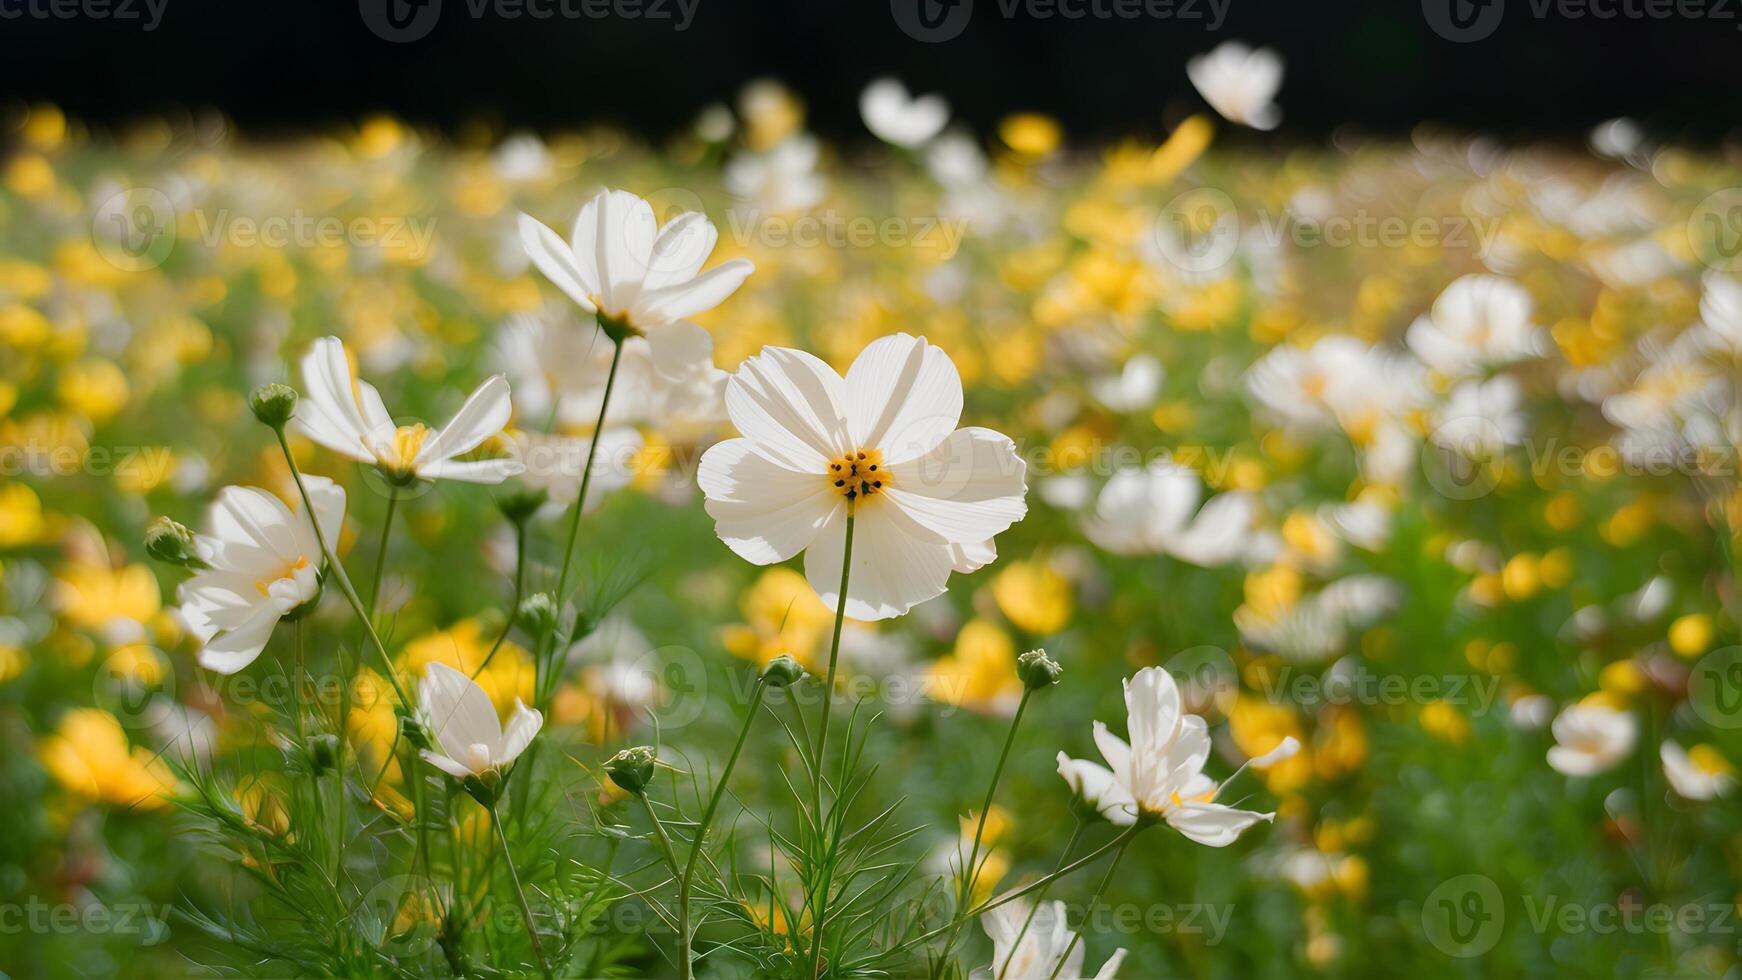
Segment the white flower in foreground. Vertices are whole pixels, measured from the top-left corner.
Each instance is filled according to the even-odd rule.
[[[861,94],[860,109],[865,125],[874,135],[888,143],[908,149],[914,149],[931,140],[947,125],[949,118],[949,105],[938,95],[912,96],[900,81],[892,78],[882,78],[870,84]]]
[[[518,218],[522,247],[541,272],[586,313],[598,316],[600,326],[617,339],[645,334],[657,352],[677,323],[713,308],[733,293],[754,269],[747,259],[735,259],[701,272],[719,237],[714,225],[700,212],[683,212],[660,227],[649,202],[628,191],[601,190],[579,210],[570,242],[565,243],[557,233],[524,213]]]
[[[503,429],[512,414],[508,383],[502,375],[492,376],[476,389],[445,426],[438,430],[418,423],[399,427],[389,415],[376,388],[354,376],[348,353],[336,336],[318,339],[301,364],[305,389],[292,422],[315,443],[357,461],[373,464],[391,482],[402,485],[418,480],[452,479],[466,482],[496,484],[521,470],[518,461],[500,458],[459,461],[455,458],[472,451]]]
[[[1262,130],[1274,129],[1281,121],[1281,111],[1272,103],[1282,81],[1283,65],[1277,54],[1269,49],[1252,49],[1236,40],[1222,43],[1210,53],[1192,58],[1187,65],[1188,78],[1206,102],[1228,121]]]
[[[505,728],[500,722],[488,693],[463,672],[439,663],[430,663],[419,686],[419,713],[425,725],[434,734],[438,749],[424,749],[419,754],[432,765],[461,780],[506,768],[524,751],[542,726],[543,715],[518,700]]]
[[[856,519],[845,614],[860,621],[890,618],[944,592],[951,571],[971,572],[996,557],[991,539],[1025,515],[1025,466],[1008,436],[982,427],[957,428],[964,398],[956,367],[944,353],[921,338],[898,333],[873,342],[856,359],[844,379],[820,359],[802,351],[770,346],[745,361],[728,383],[725,406],[742,436],[710,447],[699,464],[697,480],[722,540],[744,559],[762,565],[784,561],[805,550],[807,578],[826,606],[838,601],[848,514]]]
[[[827,182],[817,169],[819,150],[816,140],[808,135],[799,134],[788,137],[764,152],[742,152],[733,156],[725,166],[724,183],[727,190],[739,199],[772,212],[803,211],[821,202],[827,193]]]
[[[1483,381],[1470,380],[1462,383],[1453,390],[1446,404],[1435,413],[1431,440],[1447,449],[1474,458],[1494,455],[1508,446],[1522,443],[1528,420],[1520,408],[1522,393],[1516,380],[1506,374]]]
[[[1580,703],[1567,707],[1553,721],[1551,730],[1557,744],[1549,749],[1546,759],[1553,768],[1568,776],[1589,776],[1609,770],[1620,763],[1633,749],[1638,733],[1637,721],[1631,713],[1595,703]]]
[[[1114,825],[1133,826],[1141,816],[1161,819],[1190,840],[1213,847],[1225,847],[1256,822],[1273,820],[1275,814],[1247,811],[1214,802],[1220,786],[1201,771],[1212,747],[1203,718],[1184,713],[1176,683],[1164,667],[1148,667],[1127,680],[1124,685],[1130,743],[1121,740],[1097,720],[1093,735],[1107,766],[1058,754],[1059,770],[1072,789]],[[1288,738],[1278,749],[1248,764],[1261,769],[1297,752],[1299,744]]]
[[[1016,899],[981,915],[982,926],[994,947],[991,969],[976,972],[975,977],[995,980],[1084,980],[1085,943],[1074,938],[1066,923],[1066,904],[1059,901],[1044,902],[1036,909],[1030,922],[1028,902]],[[1128,953],[1121,947],[1111,955],[1094,975],[1093,980],[1111,980]]]
[[[195,554],[208,565],[182,584],[178,591],[181,612],[190,630],[203,642],[197,659],[201,665],[220,674],[234,674],[257,659],[280,619],[300,612],[320,595],[323,556],[313,523],[271,493],[253,487],[224,487],[209,511],[206,533],[195,537]],[[324,477],[303,477],[324,540],[337,542],[345,506],[345,491]]]
[[[1193,564],[1214,568],[1241,559],[1251,545],[1258,504],[1251,494],[1237,491],[1218,494],[1198,510],[1204,482],[1193,469],[1163,458],[1140,470],[1124,470],[1114,475],[1100,492],[1094,517],[1085,523],[1084,532],[1097,545],[1110,552],[1123,555],[1166,553]]]
[[[1666,741],[1661,745],[1660,756],[1667,781],[1678,795],[1689,800],[1704,801],[1728,794],[1734,788],[1736,781],[1735,769],[1710,745],[1700,745],[1691,750],[1685,750],[1677,743]]]
[[[1462,377],[1480,373],[1485,368],[1496,367],[1539,355],[1543,349],[1543,330],[1532,322],[1534,304],[1528,292],[1513,280],[1491,275],[1467,275],[1451,283],[1435,301],[1430,313],[1418,318],[1407,332],[1406,343],[1427,364],[1447,377]]]

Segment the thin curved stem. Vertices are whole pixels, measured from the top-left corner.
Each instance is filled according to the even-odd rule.
[[[692,937],[689,928],[689,904],[691,884],[707,833],[725,791],[728,780],[746,742],[767,685],[766,678],[760,678],[753,691],[745,720],[694,834],[689,855],[679,881],[678,906],[681,957],[680,976],[685,980],[693,977],[691,946]]]
[[[1080,940],[1083,932],[1087,927],[1089,918],[1093,915],[1094,906],[1110,882],[1130,841],[1130,837],[1126,836],[1111,860],[1101,880],[1085,905],[1085,920],[1077,930],[1072,931],[1071,940],[1059,957],[1047,980],[1057,980],[1070,954]]]
[[[813,811],[818,830],[818,840],[822,840],[826,833],[822,812],[822,791],[830,717],[838,667],[838,656],[844,623],[852,556],[855,525],[854,502],[849,498],[847,505],[847,517],[841,575],[818,733],[813,762]],[[817,976],[820,968],[822,940],[826,917],[829,884],[825,881],[821,883],[820,891],[812,897],[813,921],[810,976]]]
[[[996,791],[1013,745],[1018,728],[1034,690],[1026,686],[1013,717],[997,762],[979,815],[968,861],[962,868],[955,921],[956,929],[951,934],[947,947],[952,947],[959,937],[960,928],[967,918],[965,914],[972,901],[979,872],[978,855],[986,824]]]
[[[1044,900],[1047,889],[1043,887],[1031,905],[1020,930],[1011,944],[1011,952],[1002,966],[998,968],[994,980],[1002,980],[1021,945],[1041,904]],[[1079,817],[1054,873],[1068,862],[1086,826]]]
[[[377,552],[368,606],[371,617],[378,611],[380,595],[392,525],[399,497],[399,486],[390,485],[387,505]]]
[[[545,956],[532,911],[519,878],[496,805],[492,802],[490,808],[491,820],[522,912],[525,925],[534,952],[542,973],[547,980],[552,980],[554,974]]]

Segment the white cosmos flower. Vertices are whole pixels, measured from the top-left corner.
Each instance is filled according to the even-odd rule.
[[[1112,411],[1127,413],[1143,411],[1152,407],[1161,387],[1165,373],[1160,361],[1151,355],[1140,353],[1128,359],[1118,373],[1090,380],[1088,387],[1094,398]]]
[[[1329,335],[1306,348],[1283,346],[1274,348],[1251,367],[1246,376],[1248,390],[1260,403],[1288,422],[1306,426],[1338,424],[1340,413],[1362,396],[1358,389],[1364,385],[1371,385],[1379,374],[1373,351],[1358,339],[1344,335]]]
[[[426,727],[436,736],[437,748],[421,750],[420,755],[432,765],[460,779],[505,769],[525,750],[542,726],[543,715],[518,700],[505,728],[499,721],[490,696],[465,673],[440,663],[430,663],[419,686],[419,713]]]
[[[1702,278],[1703,290],[1700,306],[1701,322],[1713,347],[1720,347],[1733,354],[1742,355],[1742,284],[1729,276],[1713,270]]]
[[[727,384],[727,413],[743,437],[713,445],[700,461],[697,478],[721,539],[743,558],[759,565],[784,561],[805,550],[807,578],[827,607],[837,603],[848,514],[856,516],[846,615],[863,621],[890,618],[944,592],[951,571],[971,572],[996,557],[991,539],[1025,515],[1025,466],[1008,436],[982,427],[957,428],[964,398],[956,367],[944,353],[921,338],[898,333],[873,342],[856,359],[844,379],[820,359],[802,351],[768,346],[745,362]]]
[[[765,152],[744,151],[733,156],[725,166],[724,185],[731,194],[755,207],[777,213],[807,210],[821,202],[827,193],[827,182],[818,169],[819,148],[815,139],[804,133],[788,137]]]
[[[1407,332],[1406,343],[1428,365],[1447,377],[1464,377],[1480,373],[1485,368],[1501,366],[1542,353],[1543,330],[1532,322],[1534,301],[1526,290],[1513,280],[1491,275],[1467,275],[1451,283],[1435,301],[1430,313],[1418,318]]]
[[[502,431],[512,414],[508,384],[502,375],[493,376],[477,388],[444,427],[438,430],[417,423],[399,427],[389,415],[376,388],[354,376],[348,354],[338,337],[318,339],[301,364],[305,391],[296,406],[294,424],[314,442],[351,459],[375,465],[389,480],[400,483],[421,479],[448,479],[493,485],[520,471],[520,464],[512,459],[495,458],[466,461],[455,460]]]
[[[1115,554],[1167,554],[1196,565],[1214,568],[1240,559],[1252,542],[1258,502],[1251,494],[1237,491],[1219,494],[1198,509],[1204,483],[1195,470],[1163,458],[1140,470],[1132,469],[1116,473],[1101,490],[1093,518],[1085,522],[1084,533],[1099,546]]]
[[[203,642],[198,658],[201,665],[220,674],[234,674],[256,660],[280,619],[319,598],[323,554],[313,526],[306,517],[269,492],[257,488],[232,486],[222,489],[208,513],[207,532],[195,537],[195,553],[211,567],[196,573],[177,590],[182,614],[190,630]],[[337,542],[345,506],[345,491],[324,477],[303,477],[324,540]]]
[[[1609,770],[1620,763],[1633,749],[1638,733],[1637,721],[1631,713],[1595,703],[1577,703],[1563,710],[1552,723],[1551,730],[1557,744],[1549,749],[1546,759],[1553,768],[1568,776],[1589,776]]]
[[[1350,630],[1363,628],[1395,610],[1401,601],[1401,590],[1395,581],[1380,575],[1362,574],[1340,578],[1316,592],[1256,606],[1250,600],[1235,610],[1233,620],[1244,644],[1298,662],[1315,662],[1340,652],[1348,643]]]
[[[990,910],[981,915],[981,925],[994,946],[991,968],[974,973],[977,980],[1085,980],[1083,969],[1086,947],[1067,927],[1065,902],[1059,901],[1043,902],[1029,920],[1029,903],[1019,899]],[[1112,980],[1128,952],[1121,947],[1111,955],[1094,975],[1093,980]]]
[[[861,94],[860,107],[864,122],[874,135],[888,143],[908,149],[914,149],[931,140],[947,125],[949,118],[949,105],[938,95],[912,96],[900,81],[893,78],[882,78],[870,84]]]
[[[569,243],[526,213],[519,216],[520,240],[531,262],[586,313],[602,318],[606,327],[626,336],[645,335],[657,353],[679,322],[713,308],[733,293],[754,269],[747,259],[734,259],[703,272],[702,267],[713,251],[719,234],[713,224],[700,212],[683,212],[660,227],[649,202],[626,191],[601,190],[579,211]]]
[[[1281,113],[1273,101],[1281,83],[1284,68],[1280,57],[1270,49],[1252,49],[1238,41],[1227,41],[1207,54],[1192,58],[1187,65],[1188,78],[1207,103],[1229,121],[1261,130],[1273,130],[1281,121]]]
[[[1661,745],[1660,756],[1667,781],[1678,795],[1689,800],[1704,801],[1728,794],[1734,788],[1736,781],[1734,769],[1711,746],[1697,746],[1691,753],[1674,742],[1666,741]]]
[[[1059,770],[1071,788],[1112,823],[1123,826],[1135,825],[1140,815],[1161,819],[1194,842],[1214,847],[1231,845],[1244,830],[1258,822],[1272,820],[1275,814],[1247,811],[1214,802],[1220,786],[1202,772],[1212,746],[1203,718],[1183,712],[1180,693],[1170,673],[1163,667],[1148,667],[1127,680],[1124,686],[1130,744],[1120,739],[1097,720],[1093,735],[1107,766],[1058,754]],[[1250,763],[1257,768],[1276,763],[1299,749],[1291,738],[1275,751]]]
[[[1528,419],[1521,409],[1522,393],[1516,380],[1509,375],[1499,375],[1484,381],[1470,380],[1461,383],[1453,390],[1446,404],[1435,413],[1432,440],[1445,448],[1472,458],[1490,456],[1523,441]]]

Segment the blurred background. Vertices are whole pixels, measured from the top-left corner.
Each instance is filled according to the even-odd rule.
[[[1400,134],[1427,120],[1504,135],[1577,139],[1603,119],[1631,115],[1666,137],[1708,141],[1721,137],[1735,119],[1728,91],[1742,50],[1742,8],[1722,0],[1379,0],[1302,3],[1291,0],[953,0],[868,0],[821,4],[806,0],[373,0],[262,4],[209,0],[105,0],[108,16],[53,16],[50,0],[5,0],[0,5],[0,96],[31,102],[49,99],[84,120],[109,121],[181,107],[217,107],[253,133],[320,125],[382,111],[422,124],[557,128],[606,120],[655,138],[686,126],[706,103],[725,100],[753,77],[780,78],[808,99],[814,130],[825,137],[863,139],[855,99],[866,82],[885,73],[949,98],[958,118],[986,132],[1004,114],[1028,109],[1059,116],[1074,141],[1163,132],[1192,108],[1183,60],[1229,37],[1278,49],[1289,69],[1282,99],[1287,133],[1322,140],[1344,127]]]

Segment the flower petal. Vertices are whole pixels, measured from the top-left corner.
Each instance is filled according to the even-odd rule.
[[[1182,723],[1181,699],[1176,683],[1167,669],[1158,666],[1142,669],[1124,684],[1131,749],[1136,757],[1157,758],[1170,751],[1179,733]]]
[[[263,601],[250,618],[237,628],[218,634],[206,642],[199,652],[197,659],[201,666],[220,674],[233,674],[247,667],[260,655],[281,617],[279,611],[269,603]]]
[[[415,457],[419,465],[450,459],[470,451],[492,436],[502,431],[512,415],[509,386],[505,376],[498,374],[489,378],[474,391],[447,424],[425,441]]]
[[[444,479],[468,483],[491,485],[499,484],[508,478],[524,472],[524,466],[520,461],[503,456],[485,459],[462,461],[449,460],[439,461],[419,466],[419,475],[427,479],[435,480]]]
[[[869,506],[861,506],[856,515],[851,569],[845,607],[846,615],[859,620],[879,620],[902,615],[915,605],[944,593],[954,560],[949,545],[936,540],[893,505],[871,499]],[[838,604],[845,541],[846,507],[835,508],[807,548],[805,564],[807,578],[825,606],[832,609]]]
[[[1026,467],[1009,437],[989,429],[970,427],[956,431],[921,458],[888,467],[894,479],[884,494],[921,525],[951,543],[969,544],[987,541],[1025,516]]]
[[[1271,821],[1275,813],[1263,813],[1241,810],[1215,803],[1188,802],[1171,809],[1165,815],[1166,822],[1181,834],[1198,843],[1213,847],[1225,847],[1235,842],[1243,831],[1261,821]]]
[[[728,382],[725,399],[729,418],[742,435],[751,440],[761,454],[790,470],[823,474],[828,462],[850,451],[843,381],[825,362],[803,351],[770,346],[744,361]]]
[[[647,291],[638,298],[635,307],[637,318],[643,325],[686,319],[715,308],[734,292],[754,270],[754,264],[745,259],[732,259],[692,278]]]
[[[844,510],[844,498],[834,492],[822,475],[792,471],[760,454],[749,438],[721,441],[706,452],[698,465],[697,482],[704,495],[706,511],[715,519],[718,536],[739,556],[758,565],[787,560],[812,543],[818,532],[836,512]]]
[[[923,339],[903,333],[879,338],[864,349],[849,368],[845,381],[850,434],[856,447],[881,449],[886,462],[892,465],[925,455],[957,429],[964,395],[959,375],[949,356]]]
[[[443,752],[451,759],[465,759],[472,744],[491,746],[501,744],[502,731],[489,697],[480,686],[464,673],[442,663],[431,663],[426,668],[418,696],[420,714],[436,738]]]
[[[591,270],[585,267],[569,244],[564,242],[557,233],[523,212],[518,219],[519,236],[524,251],[530,261],[555,285],[587,313],[596,313],[596,307],[592,299],[599,291]]]
[[[541,712],[527,707],[517,698],[515,709],[504,729],[500,743],[493,757],[494,763],[499,766],[505,766],[514,761],[526,748],[542,727],[543,717]]]
[[[683,212],[670,220],[661,228],[652,246],[649,269],[644,281],[644,289],[651,290],[693,279],[714,249],[718,235],[717,230],[704,214],[697,212]]]

